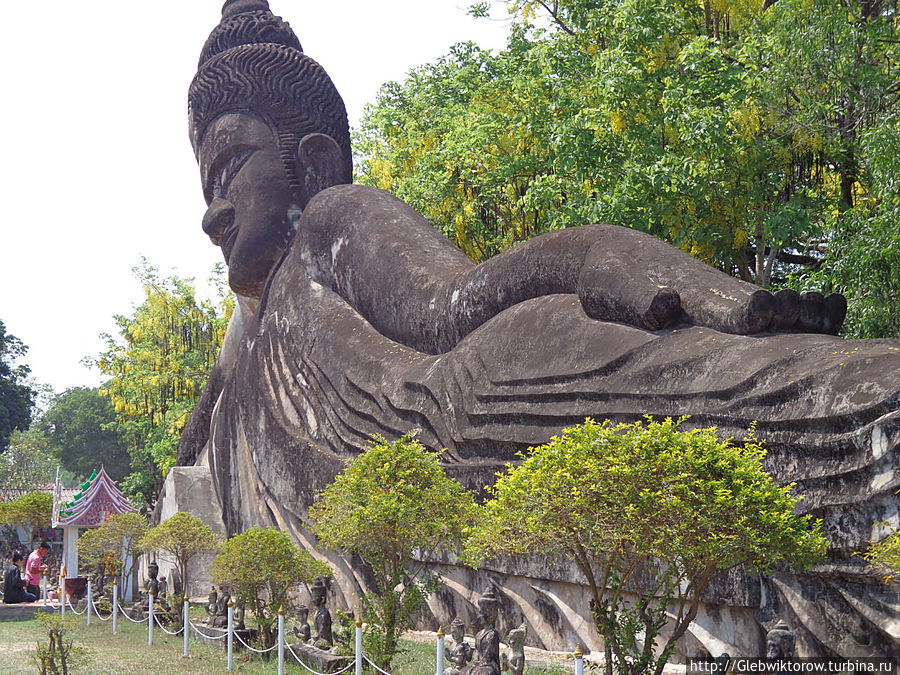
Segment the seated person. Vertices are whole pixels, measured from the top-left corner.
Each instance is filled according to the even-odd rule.
[[[26,584],[23,573],[25,560],[24,556],[21,552],[17,551],[13,554],[12,563],[6,572],[4,579],[4,587],[3,602],[7,604],[30,603],[35,601],[36,597],[33,593],[26,591]]]

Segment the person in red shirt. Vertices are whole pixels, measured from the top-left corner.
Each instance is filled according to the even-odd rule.
[[[46,572],[49,566],[42,561],[44,556],[50,550],[50,546],[46,541],[42,541],[37,549],[31,552],[28,557],[25,567],[25,571],[27,586],[26,590],[38,597],[40,596],[40,583],[42,574]]]

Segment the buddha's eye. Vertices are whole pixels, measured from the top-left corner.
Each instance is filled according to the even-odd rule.
[[[220,171],[218,171],[213,175],[211,185],[211,190],[213,197],[225,198],[230,183],[253,153],[255,149],[247,149],[236,153],[227,161]]]

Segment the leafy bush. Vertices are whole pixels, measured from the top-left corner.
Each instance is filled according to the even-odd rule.
[[[47,632],[48,638],[48,643],[37,642],[36,651],[31,657],[32,662],[37,666],[39,675],[68,675],[70,669],[84,662],[87,652],[83,647],[75,646],[71,638],[67,638],[67,633],[74,628],[75,621],[71,619],[65,619],[55,612],[45,613],[41,612],[36,615],[36,619]]]
[[[586,577],[591,591],[591,608],[597,630],[605,640],[606,672],[636,673],[660,673],[678,641],[696,615],[702,592],[718,573],[747,564],[766,571],[781,562],[805,568],[821,558],[828,547],[819,522],[810,527],[810,518],[793,513],[799,498],[791,497],[791,486],[777,487],[761,467],[765,451],[751,433],[741,446],[719,439],[715,428],[682,431],[678,427],[685,420],[656,422],[649,418],[644,422],[615,425],[590,419],[524,454],[520,466],[510,466],[491,489],[492,499],[484,505],[480,526],[467,543],[467,556],[476,563],[497,554],[560,553],[573,560]],[[661,646],[656,644],[671,611],[671,633]]]
[[[197,556],[218,551],[221,545],[221,538],[214,533],[208,525],[198,518],[185,512],[178,512],[158,525],[150,529],[138,542],[143,551],[157,551],[176,565],[180,574],[184,594],[188,593],[188,563]],[[178,603],[180,608],[181,597]]]
[[[93,566],[103,573],[124,578],[129,576],[133,567],[133,560],[141,552],[140,541],[149,529],[146,517],[137,513],[127,512],[112,515],[99,527],[87,531],[77,540],[77,547],[80,558],[86,566]],[[124,584],[120,581],[119,587],[124,589]]]
[[[886,583],[900,575],[900,532],[895,532],[880,541],[872,542],[869,548],[864,554],[865,559],[869,561],[873,566],[882,571]]]
[[[430,452],[408,434],[393,443],[376,436],[366,451],[350,462],[344,472],[318,496],[310,511],[312,529],[322,546],[358,555],[373,571],[375,589],[362,595],[362,619],[367,627],[365,635],[366,647],[379,667],[388,669],[396,651],[400,634],[412,625],[413,617],[438,584],[437,577],[426,574],[425,564],[438,552],[452,549],[464,539],[468,527],[474,520],[475,505],[473,496],[457,481],[447,476],[439,461],[439,453]]]
[[[273,628],[279,610],[289,611],[290,594],[291,588],[302,582],[310,583],[318,576],[330,576],[331,571],[328,565],[315,559],[305,550],[294,544],[288,534],[273,528],[253,527],[243,533],[233,536],[225,543],[213,562],[211,573],[211,582],[228,588],[236,602],[248,606],[257,620],[264,649],[274,644]]]

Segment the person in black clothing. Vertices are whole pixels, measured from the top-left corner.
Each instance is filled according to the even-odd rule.
[[[12,564],[6,572],[4,579],[4,591],[3,602],[7,604],[30,602],[34,602],[36,598],[35,594],[25,591],[25,581],[22,576],[24,565],[24,555],[20,552],[16,551],[13,555]]]

